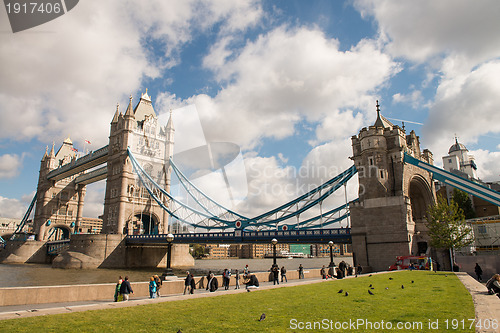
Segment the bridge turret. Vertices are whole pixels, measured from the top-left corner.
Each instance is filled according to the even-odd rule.
[[[350,206],[353,243],[353,247],[358,263],[364,266],[370,266],[375,270],[386,269],[396,255],[405,255],[425,253],[428,251],[425,224],[425,215],[428,206],[434,201],[435,193],[431,175],[427,172],[411,165],[403,163],[405,151],[418,158],[432,160],[432,155],[427,149],[421,157],[419,138],[413,130],[407,136],[405,130],[393,124],[382,116],[377,100],[377,118],[373,126],[361,129],[358,135],[352,137],[353,160],[358,171],[359,183],[359,201]]]

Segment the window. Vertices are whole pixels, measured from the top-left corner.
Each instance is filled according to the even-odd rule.
[[[487,229],[485,225],[479,225],[477,228],[479,234],[487,234]]]
[[[380,172],[380,178],[384,179],[382,178],[384,178],[384,173],[382,169]]]
[[[448,159],[448,163],[451,164],[452,163],[452,159],[450,159],[452,158]]]

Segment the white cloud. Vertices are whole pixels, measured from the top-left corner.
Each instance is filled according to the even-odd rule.
[[[88,217],[93,217],[97,218],[103,214],[104,208],[103,203],[104,205],[105,188],[106,184],[103,180],[99,182],[87,185],[86,190],[86,194],[84,199],[83,216]]]
[[[262,14],[260,5],[256,2],[208,1],[201,4],[197,1],[130,1],[125,4],[121,1],[116,0],[103,3],[82,2],[65,16],[35,28],[19,33],[1,35],[0,61],[2,65],[2,75],[0,79],[0,138],[22,140],[35,138],[48,143],[58,137],[62,139],[70,134],[74,141],[89,139],[98,146],[106,144],[109,124],[115,110],[114,105],[139,89],[144,79],[158,77],[163,71],[179,62],[180,47],[192,40],[192,34],[208,31],[214,25],[220,23],[223,31],[237,31],[256,24]],[[0,11],[1,29],[9,30],[7,17],[5,11]],[[157,47],[154,51],[149,47],[153,42]]]
[[[417,90],[413,90],[410,94],[405,94],[397,93],[392,96],[393,98],[393,103],[409,103],[415,109],[416,109],[421,106],[424,100],[421,91]]]
[[[333,113],[346,108],[358,108],[365,109],[374,102],[373,94],[385,84],[390,77],[399,71],[399,65],[381,52],[373,41],[363,40],[349,51],[340,51],[338,40],[328,39],[321,31],[304,28],[289,29],[285,27],[279,27],[253,41],[246,44],[235,57],[227,58],[223,47],[217,47],[211,50],[215,53],[207,56],[205,63],[213,71],[224,86],[214,98],[204,95],[194,96],[191,101],[195,103],[201,114],[207,136],[217,141],[230,141],[237,142],[245,148],[251,148],[258,144],[263,137],[282,139],[295,133],[294,125],[300,120],[319,121]],[[326,139],[325,131],[321,128],[317,130],[321,140]],[[344,120],[353,118],[350,110],[347,115],[339,116]]]
[[[370,0],[355,0],[355,6],[364,16],[373,15],[377,21],[381,35],[388,43],[387,48],[394,56],[403,56],[416,62],[422,62],[441,54],[456,55],[455,60],[470,67],[477,63],[496,57],[500,51],[500,35],[496,32],[500,31],[500,21],[498,15],[500,8],[500,3],[495,0],[470,1],[466,0],[440,0],[404,1],[384,0],[380,1]]]
[[[428,118],[423,128],[423,139],[436,156],[444,156],[445,151],[453,142],[453,137],[458,134],[461,142],[465,144],[476,141],[480,135],[500,132],[500,114],[497,109],[500,104],[500,84],[498,80],[500,73],[500,61],[492,61],[481,66],[468,74],[442,81],[438,88],[434,103],[430,106]]]
[[[0,196],[0,216],[2,217],[20,219],[24,216],[31,200],[32,200],[34,193],[22,197],[21,199],[13,199]]]
[[[477,172],[480,179],[487,182],[496,181],[500,180],[500,171],[498,167],[500,164],[500,152],[491,152],[487,150],[479,149],[469,152],[474,156],[476,164],[478,167]]]
[[[5,154],[0,156],[0,179],[13,178],[17,176],[20,172],[22,165],[23,157],[16,154]]]

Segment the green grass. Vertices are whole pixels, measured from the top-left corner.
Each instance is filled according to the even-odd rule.
[[[362,325],[350,330],[335,329],[335,324],[363,319],[375,325],[390,322],[394,331],[423,332],[474,332],[474,328],[470,329],[468,319],[474,319],[474,306],[470,295],[454,274],[436,273],[424,271],[406,271],[394,273],[374,275],[342,280],[332,280],[315,284],[229,295],[218,292],[221,296],[160,303],[117,309],[94,311],[10,320],[0,322],[0,332],[177,332],[180,328],[183,333],[192,332],[374,332],[387,332],[387,329],[370,329]],[[421,323],[421,328],[396,330],[398,323],[409,325],[414,322]],[[318,322],[326,325],[308,329],[299,329],[299,321],[304,324]],[[429,329],[429,321],[434,322],[438,321],[438,329]],[[459,320],[459,329],[452,329],[452,319]],[[373,296],[368,294],[369,284],[374,285]],[[340,289],[348,291],[349,296],[337,293]],[[266,313],[266,320],[257,321],[262,313]],[[448,319],[448,331],[444,321]],[[462,329],[462,318],[466,329]]]

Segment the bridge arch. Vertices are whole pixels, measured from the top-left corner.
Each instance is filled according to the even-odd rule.
[[[159,222],[160,220],[156,213],[148,212],[134,211],[130,216],[127,224],[129,229],[127,234],[143,234],[147,235],[152,234],[159,234]]]
[[[416,174],[410,179],[408,186],[408,191],[407,191],[410,203],[411,214],[408,214],[414,224],[413,237],[411,234],[411,226],[410,231],[411,252],[417,255],[427,253],[429,248],[426,223],[427,221],[427,210],[435,201],[433,194],[432,186],[422,175]]]
[[[56,240],[69,239],[72,232],[72,229],[68,225],[60,223],[58,223],[49,226],[45,228],[44,237],[45,240],[49,240],[53,241]]]

